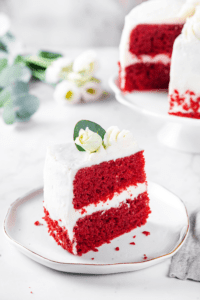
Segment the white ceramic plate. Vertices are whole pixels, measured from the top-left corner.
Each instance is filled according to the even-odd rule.
[[[118,76],[112,76],[109,81],[110,86],[114,92],[117,100],[122,104],[129,107],[133,110],[142,114],[155,117],[165,121],[164,125],[158,133],[158,137],[159,141],[167,146],[175,149],[181,151],[192,153],[200,153],[200,119],[195,119],[170,115],[168,113],[168,97],[167,91],[140,92],[124,93],[120,90],[119,85]]]
[[[139,270],[159,263],[175,254],[183,244],[186,239],[189,228],[189,223],[187,213],[184,205],[179,198],[164,188],[154,183],[149,182],[149,195],[151,200],[150,204],[152,212],[146,225],[122,236],[113,240],[110,244],[106,244],[100,247],[98,252],[91,251],[80,257],[72,255],[56,244],[52,237],[48,235],[44,220],[42,219],[43,213],[42,203],[43,199],[43,189],[41,188],[33,191],[23,197],[16,200],[10,207],[4,222],[4,229],[6,236],[13,245],[30,258],[50,268],[66,272],[92,274],[106,274]],[[45,226],[34,226],[35,221],[41,222]],[[150,235],[146,236],[141,232],[149,231]],[[114,250],[117,246],[121,249],[118,251]],[[131,242],[135,242],[135,245],[130,245]],[[146,254],[147,260],[143,259]],[[132,237],[136,235],[136,239]]]

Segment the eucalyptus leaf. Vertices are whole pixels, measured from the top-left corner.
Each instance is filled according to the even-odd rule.
[[[27,82],[29,81],[31,77],[31,73],[29,69],[22,64],[15,64],[17,65],[8,66],[2,70],[2,71],[0,74],[0,87],[5,87],[11,84],[16,81],[22,81]]]
[[[96,123],[93,122],[88,120],[80,120],[75,126],[74,130],[74,134],[73,138],[75,142],[76,138],[79,136],[79,132],[82,128],[83,129],[85,130],[87,127],[92,131],[100,135],[103,141],[106,132],[101,126]],[[81,151],[86,151],[80,146],[75,144],[78,150]]]
[[[39,100],[36,96],[28,94],[18,97],[15,101],[15,104],[17,108],[16,113],[16,120],[21,122],[29,120],[32,115],[36,112],[39,107]]]
[[[25,94],[28,94],[29,90],[29,86],[28,83],[21,81],[16,81],[12,86],[12,95],[15,99],[16,98]]]
[[[61,57],[63,56],[59,53],[52,52],[46,51],[40,51],[38,55],[43,58],[48,59],[54,60],[60,57]]]
[[[15,112],[13,104],[13,102],[10,98],[5,104],[4,107],[3,114],[2,114],[4,122],[9,125],[14,123],[16,120],[15,116]]]
[[[8,62],[9,61],[5,58],[1,58],[3,59],[0,59],[0,72],[7,66]]]
[[[1,51],[8,52],[8,48],[6,44],[7,43],[4,43],[1,39],[0,44],[0,49]]]
[[[11,99],[12,89],[10,86],[4,89],[0,92],[0,107],[3,107],[6,102]]]

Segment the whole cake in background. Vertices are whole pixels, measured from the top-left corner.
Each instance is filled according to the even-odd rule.
[[[49,233],[61,247],[75,255],[81,255],[91,250],[98,251],[96,248],[106,243],[110,243],[111,240],[130,231],[139,226],[144,225],[147,221],[150,211],[145,168],[145,162],[143,151],[139,148],[130,131],[124,130],[120,131],[116,126],[111,127],[106,131],[97,124],[86,120],[82,120],[76,124],[74,132],[74,142],[49,147],[46,158],[44,172],[44,209],[45,215],[44,219],[47,223]]]
[[[182,29],[187,17],[191,17],[195,12],[196,6],[200,5],[200,1],[192,0],[151,0],[143,3],[134,8],[125,18],[125,24],[122,35],[119,49],[120,53],[119,64],[119,80],[121,90],[125,92],[137,91],[148,91],[168,88],[172,50],[175,39],[181,34]]]
[[[169,94],[169,102],[170,106],[169,110],[169,114],[180,116],[200,119],[200,5],[196,11],[194,16],[188,19],[184,26],[182,34],[176,39],[173,50],[171,69],[170,75]]]

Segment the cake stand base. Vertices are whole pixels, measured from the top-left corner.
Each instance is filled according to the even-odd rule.
[[[159,141],[166,146],[180,151],[192,153],[200,153],[200,130],[199,126],[192,126],[184,125],[180,123],[175,123],[171,122],[164,125],[164,127],[159,131],[158,136]]]

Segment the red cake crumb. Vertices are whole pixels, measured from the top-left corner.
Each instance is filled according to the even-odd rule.
[[[59,219],[60,222],[63,220]]]
[[[120,250],[119,247],[116,247],[115,250],[118,251]]]
[[[94,248],[95,249],[91,249],[93,250],[91,251],[98,252],[98,249]]]
[[[184,112],[169,112],[170,115],[174,115],[176,116],[193,118],[200,119],[200,115],[199,111],[200,105],[200,97],[193,92],[193,91],[188,90],[184,93],[186,94],[180,95],[179,92],[176,90],[174,90],[173,95],[172,93],[169,97],[170,101],[170,110],[172,110],[176,104],[180,106],[180,109],[184,109],[186,111]],[[187,101],[185,101],[186,99],[187,97]],[[191,110],[190,111],[190,112],[187,111]],[[189,96],[189,100],[188,98]],[[191,111],[192,109],[192,113]]]
[[[43,224],[38,221],[37,220],[34,224],[34,225],[39,226],[43,226]]]
[[[94,260],[94,258],[91,258],[91,260]]]
[[[113,160],[89,167],[81,169],[76,173],[73,185],[74,186],[73,191],[74,196],[73,200],[73,204],[75,209],[80,209],[92,203],[95,204],[106,201],[113,198],[114,194],[122,192],[124,189],[131,185],[136,185],[139,183],[144,183],[146,180],[146,174],[144,169],[145,163],[143,152],[144,151],[140,151],[135,154],[128,157]]]
[[[131,242],[130,245],[135,245],[135,243],[133,242]]]
[[[147,231],[143,231],[142,233],[147,236],[151,235],[149,234],[151,233]]]
[[[82,254],[86,253],[91,250],[96,252],[98,247],[125,233],[129,232],[135,228],[146,224],[149,213],[150,215],[149,198],[147,192],[143,192],[133,201],[127,198],[126,203],[122,203],[118,208],[112,208],[106,211],[102,215],[102,211],[99,211],[92,214],[79,219],[73,231],[74,233],[77,245],[77,255],[81,256]],[[44,208],[45,215],[44,219],[47,223],[48,231],[50,235],[54,238],[58,245],[62,247],[72,253],[72,248],[74,241],[72,243],[69,238],[67,230],[60,226],[59,227],[58,221],[53,221],[49,216],[48,211]]]
[[[130,52],[138,56],[144,54],[154,56],[160,54],[169,54],[171,55],[175,39],[180,35],[184,24],[140,24],[135,27],[132,31],[130,37],[130,44],[129,46]]]
[[[86,209],[82,208],[81,210],[81,214],[87,213]]]
[[[148,258],[145,253],[143,259],[147,260],[146,259]]]
[[[134,235],[133,238],[136,238],[136,235]]]

